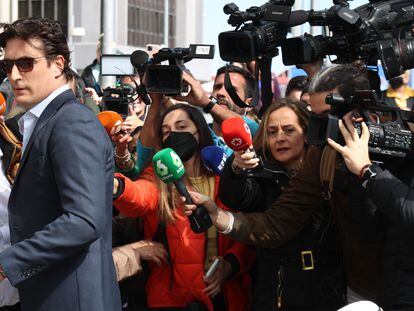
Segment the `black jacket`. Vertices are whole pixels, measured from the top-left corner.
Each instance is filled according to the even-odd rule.
[[[375,217],[384,217],[386,221],[384,226],[386,242],[385,241],[382,281],[379,297],[380,304],[387,310],[414,310],[414,188],[414,162],[408,162],[395,164],[392,166],[386,165],[390,170],[380,170],[375,178],[371,179],[367,184],[367,193],[369,197],[375,204],[379,212]]]
[[[254,275],[254,310],[266,311],[281,310],[300,310],[304,311],[317,310],[335,310],[342,306],[344,289],[341,269],[339,268],[337,235],[331,223],[331,216],[329,208],[324,208],[325,214],[319,219],[312,219],[297,236],[276,249],[257,248],[257,260]],[[231,170],[232,156],[226,163],[223,173],[220,179],[219,196],[223,203],[232,208],[246,213],[261,212],[269,208],[289,183],[289,178],[285,169],[276,163],[264,162],[264,170],[251,171],[238,175]],[[312,266],[311,255],[313,259],[314,269],[303,270]]]
[[[84,81],[86,87],[94,88],[98,95],[101,96],[102,96],[102,91],[98,81],[97,81],[93,75],[92,71],[95,66],[97,65],[98,61],[99,60],[95,59],[92,64],[88,65],[83,71],[81,75],[82,80]]]

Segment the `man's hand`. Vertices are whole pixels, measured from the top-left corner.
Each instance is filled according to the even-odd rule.
[[[163,244],[154,241],[148,240],[144,240],[129,244],[133,250],[138,253],[143,260],[147,260],[154,261],[158,265],[166,264],[168,256],[167,252]]]
[[[339,120],[339,128],[344,138],[346,145],[342,146],[335,142],[329,138],[328,141],[329,145],[343,156],[346,165],[350,171],[357,175],[360,174],[362,169],[367,165],[371,163],[369,156],[368,144],[370,135],[367,125],[363,122],[361,123],[362,133],[360,138],[356,129],[353,124],[349,113],[342,119],[345,121]]]
[[[217,269],[210,278],[204,278],[204,280],[207,284],[207,287],[202,291],[204,292],[208,295],[212,297],[216,296],[221,291],[224,281],[228,278],[232,271],[232,267],[230,263],[224,259],[222,258],[218,258],[220,259],[218,268]]]
[[[189,191],[193,202],[193,204],[185,204],[184,209],[184,213],[189,217],[195,209],[196,211],[197,205],[203,205],[207,210],[214,225],[218,230],[222,231],[226,230],[230,223],[230,219],[229,212],[223,210],[217,207],[214,201],[209,197],[203,194],[195,192]],[[182,202],[185,203],[186,201],[184,197],[181,197]]]
[[[123,123],[122,122],[121,130],[129,134],[135,130],[138,126],[142,126],[143,125],[143,121],[135,114],[134,107],[133,109],[130,105],[129,107],[129,116],[125,119]]]
[[[98,106],[100,105],[102,101],[102,97],[99,97],[94,88],[89,87],[85,87],[85,91],[86,91],[88,95]]]
[[[202,87],[200,83],[200,82],[195,79],[189,74],[187,72],[183,71],[183,80],[187,82],[189,85],[191,89],[187,96],[179,96],[173,97],[175,100],[187,102],[192,105],[202,107],[206,106],[210,101],[208,96],[206,92]]]

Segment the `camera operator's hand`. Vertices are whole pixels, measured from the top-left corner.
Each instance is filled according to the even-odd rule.
[[[122,124],[121,129],[121,130],[129,134],[135,130],[138,126],[142,126],[143,124],[143,122],[136,114],[133,107],[129,106],[129,115]]]
[[[189,217],[195,209],[196,210],[198,205],[202,205],[206,208],[215,227],[220,231],[226,230],[230,223],[230,219],[229,212],[223,210],[217,207],[214,201],[209,197],[203,194],[197,192],[189,191],[193,202],[193,204],[185,204],[184,209],[184,213]],[[180,197],[183,203],[186,201],[184,197]]]
[[[201,85],[200,82],[195,79],[189,74],[187,72],[183,71],[183,80],[187,82],[189,85],[191,89],[187,96],[177,96],[173,97],[175,100],[187,102],[192,105],[202,107],[206,106],[210,101],[208,96],[206,92]]]
[[[232,267],[230,263],[225,259],[223,258],[218,258],[220,259],[219,264],[217,269],[210,278],[205,278],[204,276],[204,280],[207,284],[206,288],[202,291],[205,292],[208,296],[215,297],[221,291],[224,281],[231,275],[232,271]],[[216,258],[212,258],[213,261]]]
[[[361,174],[362,169],[371,163],[369,156],[369,152],[368,145],[370,134],[367,125],[363,122],[361,123],[362,133],[360,138],[356,129],[353,124],[353,121],[350,116],[350,112],[344,116],[343,121],[339,119],[339,128],[344,138],[346,145],[342,146],[335,142],[329,138],[328,141],[329,145],[343,156],[346,165],[350,171],[357,175]]]
[[[102,101],[102,97],[98,96],[95,89],[90,87],[85,87],[85,91],[86,91],[88,95],[95,103],[95,104],[99,106],[100,105]]]
[[[244,151],[234,151],[234,158],[232,163],[232,167],[243,170],[247,169],[251,169],[255,168],[258,164],[260,160],[259,159],[254,152],[248,150]]]

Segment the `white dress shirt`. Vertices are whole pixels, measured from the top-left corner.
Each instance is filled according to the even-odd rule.
[[[6,248],[10,246],[10,234],[8,218],[8,211],[7,207],[10,194],[11,190],[11,186],[5,175],[5,170],[3,163],[3,153],[0,148],[0,252]],[[19,300],[18,292],[16,288],[13,287],[7,279],[0,282],[0,307],[4,306],[8,306],[16,304]]]
[[[39,118],[43,112],[53,99],[54,99],[59,95],[65,91],[69,89],[69,85],[67,84],[60,87],[53,92],[47,97],[38,104],[33,107],[29,110],[19,119],[18,123],[20,132],[23,136],[23,139],[22,156],[34,129],[37,122]]]

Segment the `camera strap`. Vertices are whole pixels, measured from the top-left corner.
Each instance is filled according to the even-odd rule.
[[[258,60],[258,64],[260,69],[261,77],[261,94],[262,106],[258,114],[260,119],[268,107],[272,104],[273,97],[272,88],[271,62],[273,60],[270,58],[265,56]],[[258,81],[258,72],[256,78]]]
[[[228,66],[226,66],[225,71],[224,86],[227,92],[233,101],[238,107],[243,108],[252,108],[258,105],[259,99],[258,77],[258,72],[255,78],[254,92],[253,95],[252,101],[250,105],[245,103],[238,95],[231,82],[230,75],[228,70]]]

